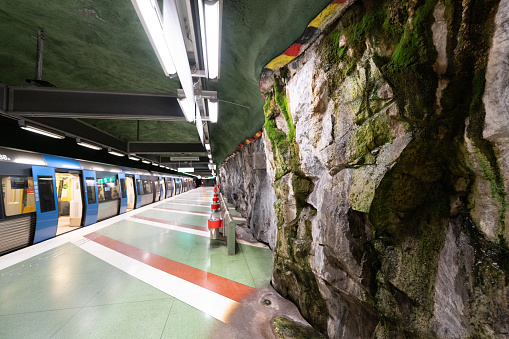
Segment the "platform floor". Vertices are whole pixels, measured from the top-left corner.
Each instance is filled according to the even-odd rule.
[[[209,238],[207,224],[213,192],[211,188],[200,188],[183,194],[63,235],[19,251],[0,257],[0,338],[199,338],[218,337],[217,333],[229,333],[230,337],[258,337],[264,334],[256,333],[256,326],[246,324],[245,329],[235,312],[242,312],[250,317],[257,317],[257,312],[244,302],[258,291],[268,288],[272,270],[272,252],[262,244],[239,243],[236,256],[227,256],[225,244]],[[232,318],[237,318],[236,329],[230,328]]]

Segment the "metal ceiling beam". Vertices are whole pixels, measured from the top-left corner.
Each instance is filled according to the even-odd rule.
[[[176,96],[157,94],[132,93],[72,90],[54,88],[34,87],[23,88],[19,87],[8,87],[8,99],[6,112],[10,115],[24,117],[81,118],[143,120],[186,121],[178,102]],[[0,101],[4,92],[0,87]]]
[[[128,151],[132,153],[141,154],[156,154],[179,153],[205,153],[206,151],[205,147],[200,143],[172,143],[150,142],[128,142]]]
[[[64,133],[71,136],[78,137],[92,141],[96,143],[111,147],[122,151],[127,152],[127,142],[102,131],[90,125],[75,119],[65,119],[38,117],[36,118],[30,118],[30,120],[36,123]]]

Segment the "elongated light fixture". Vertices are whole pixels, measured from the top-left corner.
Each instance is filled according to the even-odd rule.
[[[209,143],[205,143],[205,147],[207,151],[210,151],[211,150],[210,145]]]
[[[208,99],[208,110],[210,121],[213,123],[217,123],[218,119],[218,101],[213,99]]]
[[[20,127],[21,128],[25,130],[39,134],[58,139],[64,139],[65,137],[64,135],[57,133],[38,127],[32,126],[34,125],[29,125],[25,124],[24,120],[21,120],[18,122]]]
[[[140,20],[149,39],[160,63],[164,71],[167,76],[177,73],[168,45],[163,32],[162,18],[157,0],[131,0]]]
[[[220,0],[203,0],[204,4],[205,29],[206,53],[208,68],[208,75],[209,79],[219,79],[219,55],[220,41],[219,37],[220,33]]]
[[[176,0],[163,0],[163,33],[166,40],[177,71],[178,76],[185,94],[187,100],[185,104],[188,108],[183,110],[185,116],[188,121],[194,121],[195,117],[194,111],[195,101],[193,80],[186,49],[177,9]]]
[[[139,161],[140,159],[141,158],[134,156],[136,155],[129,155],[128,157],[130,160]]]
[[[81,146],[96,150],[100,150],[103,148],[97,145],[82,141],[81,139],[76,139],[77,144]]]
[[[150,161],[146,160],[142,160],[142,163],[148,164],[152,163]]]
[[[195,112],[194,109],[190,110],[191,105],[189,105],[189,101],[186,96],[182,98],[177,98],[179,104],[186,118],[192,116],[193,118],[191,121],[193,120],[195,116]]]
[[[202,120],[200,112],[200,110],[197,104],[196,105],[196,112],[197,112],[196,116],[196,120],[195,122],[196,126],[199,136],[201,142],[203,143],[204,141],[204,133],[203,129]]]
[[[108,148],[108,153],[116,156],[123,157],[125,154],[115,151],[110,148]]]
[[[211,159],[212,159],[212,155],[210,154],[208,154],[208,158]]]

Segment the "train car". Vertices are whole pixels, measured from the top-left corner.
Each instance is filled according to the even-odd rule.
[[[0,180],[2,184],[2,194],[0,198],[0,255],[46,240],[75,229],[89,225],[175,195],[183,192],[181,183],[187,182],[187,178],[178,177],[163,173],[68,158],[8,148],[0,146]]]

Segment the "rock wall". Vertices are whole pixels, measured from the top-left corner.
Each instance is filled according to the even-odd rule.
[[[253,142],[243,147],[237,155],[220,168],[219,173],[220,189],[230,204],[231,202],[235,207],[248,221],[248,227],[256,238],[260,241],[266,243],[273,249],[275,245],[276,233],[275,225],[276,219],[273,207],[275,200],[275,194],[272,188],[272,182],[271,178],[267,172],[264,141],[263,139],[256,139]],[[254,169],[259,166],[262,169]]]
[[[509,230],[507,226],[509,181],[509,85],[508,70],[509,0],[423,1],[356,1],[298,58],[279,70],[263,70],[261,87],[265,99],[265,134],[268,172],[275,193],[276,237],[274,252],[273,287],[298,306],[303,316],[321,332],[332,338],[509,338]]]

